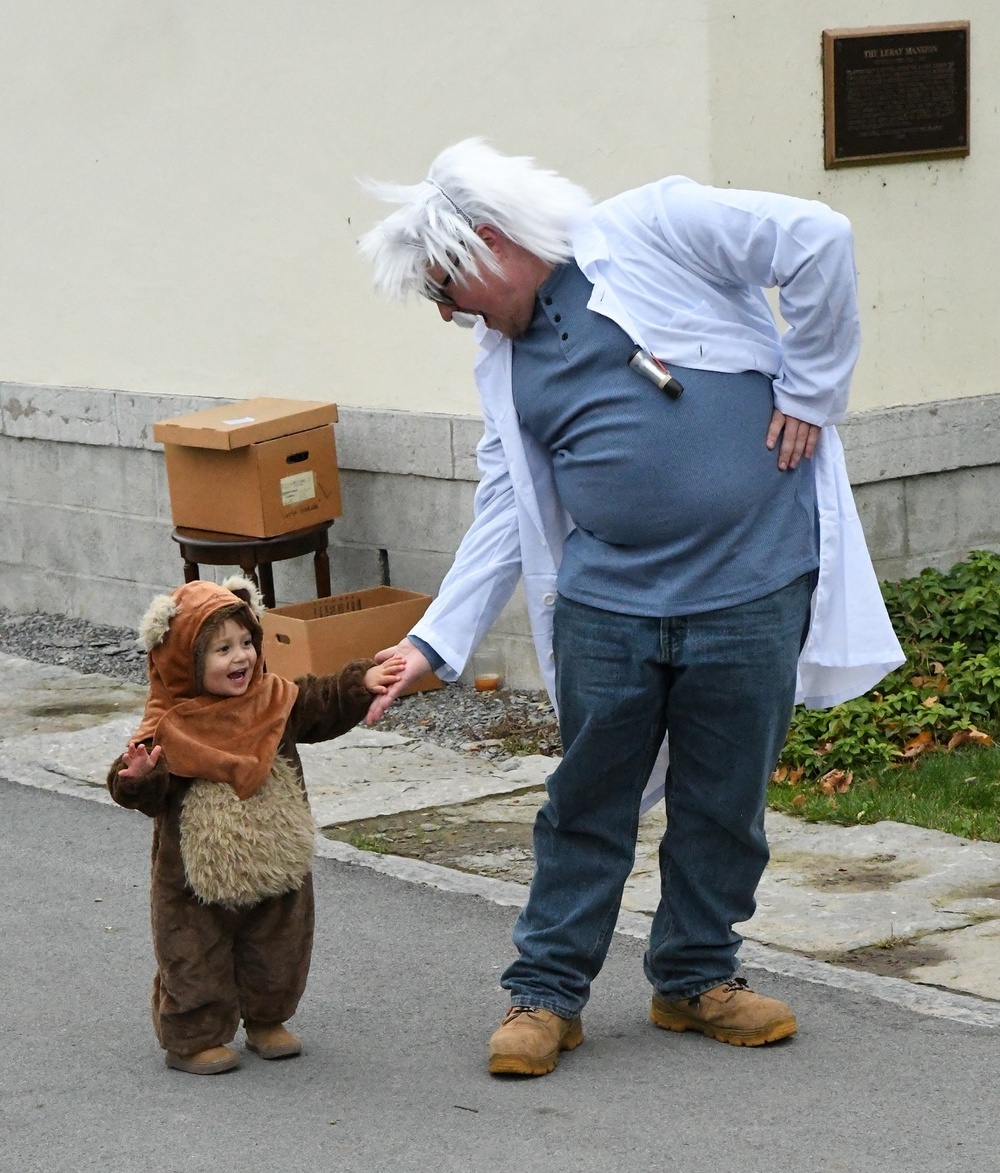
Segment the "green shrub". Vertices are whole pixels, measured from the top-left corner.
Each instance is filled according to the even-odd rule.
[[[986,744],[1000,735],[1000,554],[976,550],[946,573],[927,568],[914,578],[882,585],[883,597],[908,661],[866,695],[827,710],[796,710],[774,782],[796,786],[820,783],[827,794],[851,783],[850,774],[868,778],[892,763],[904,764],[929,751],[950,749],[966,743]]]

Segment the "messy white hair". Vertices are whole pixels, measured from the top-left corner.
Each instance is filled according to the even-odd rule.
[[[385,296],[401,300],[411,291],[429,296],[434,290],[427,269],[438,266],[454,280],[460,272],[477,274],[480,263],[495,271],[497,266],[494,256],[474,230],[481,225],[491,225],[516,244],[550,264],[561,263],[571,257],[570,231],[592,202],[588,192],[552,171],[537,168],[531,158],[503,156],[481,138],[469,138],[443,150],[432,163],[426,180],[411,186],[365,180],[363,185],[382,200],[402,205],[359,240],[360,252],[373,263],[375,287]]]

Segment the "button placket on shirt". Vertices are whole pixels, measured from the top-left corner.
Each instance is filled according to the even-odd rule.
[[[554,304],[554,299],[551,295],[547,295],[542,298],[542,303],[546,310],[547,316],[554,327],[558,327],[562,323],[563,317],[559,311],[548,312]],[[569,332],[565,330],[557,331],[561,342],[565,343],[569,341]]]

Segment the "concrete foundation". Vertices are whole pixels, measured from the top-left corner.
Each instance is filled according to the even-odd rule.
[[[182,581],[181,559],[170,536],[172,526],[162,450],[151,438],[151,423],[220,403],[215,399],[0,383],[0,604],[19,612],[45,610],[118,625],[135,625],[152,596]],[[884,409],[851,416],[841,429],[857,503],[878,573],[887,579],[911,575],[928,565],[947,567],[975,548],[1000,548],[1000,395],[988,395],[913,407]],[[336,430],[345,512],[332,528],[331,568],[334,592],[378,584],[386,573],[393,586],[435,593],[469,521],[476,479],[475,450],[482,424],[476,417],[342,407]],[[496,625],[492,638],[504,657],[507,681],[516,688],[540,686],[523,600],[519,591]],[[275,565],[278,602],[301,601],[315,591],[310,558]],[[222,578],[231,568],[206,568],[204,572]]]

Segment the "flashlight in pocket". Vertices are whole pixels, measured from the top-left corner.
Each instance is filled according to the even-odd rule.
[[[670,398],[677,399],[682,393],[684,389],[682,384],[671,375],[670,371],[653,356],[637,345],[633,350],[628,360],[628,365],[647,378],[661,390],[665,391]]]

